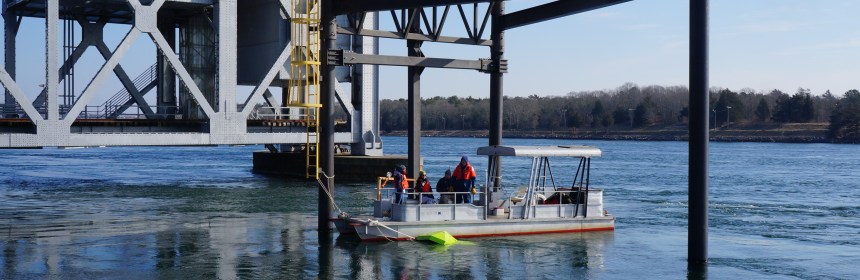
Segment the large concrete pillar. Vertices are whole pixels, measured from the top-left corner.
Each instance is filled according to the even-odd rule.
[[[173,119],[177,111],[176,80],[176,76],[175,72],[166,59],[162,54],[160,50],[157,50],[157,91],[156,114],[161,118]],[[158,13],[158,29],[167,42],[171,49],[176,50],[176,24],[173,13],[169,10],[163,9]]]
[[[490,54],[493,65],[490,74],[490,130],[489,145],[501,145],[503,136],[503,73],[501,67],[501,63],[504,58],[504,31],[501,22],[501,18],[504,14],[505,5],[504,1],[495,1],[493,5],[491,13],[492,17],[491,34],[492,45]],[[493,163],[494,170],[491,170],[490,174],[498,175],[501,168],[501,160],[499,156],[491,156],[489,160]],[[500,184],[499,180],[493,180],[493,191],[497,190]],[[488,201],[493,202],[492,191],[488,190]]]
[[[357,113],[351,118],[358,124],[353,128],[359,131],[358,136],[351,148],[352,155],[383,156],[383,151],[381,138],[379,134],[378,115],[379,110],[378,71],[378,65],[354,65],[352,69],[352,103]],[[378,38],[367,36],[353,36],[353,50],[358,53],[369,54],[378,54]],[[365,14],[364,29],[378,29],[379,18],[376,12]]]
[[[408,175],[417,178],[418,171],[421,169],[420,162],[421,164],[421,140],[421,103],[420,86],[421,74],[425,68],[422,67],[408,67],[407,73],[408,81],[408,122]],[[423,56],[421,49],[422,42],[415,40],[407,40],[408,56],[413,57],[419,57]],[[416,33],[420,33],[420,24],[416,22],[411,27],[409,32]],[[414,11],[410,9],[409,16],[411,18]]]
[[[318,231],[331,231],[332,227],[329,220],[332,214],[332,202],[329,198],[327,192],[334,194],[334,134],[335,118],[334,114],[336,103],[335,93],[336,83],[335,74],[336,66],[331,64],[328,58],[328,51],[336,48],[337,30],[336,18],[333,12],[333,0],[323,0],[321,12],[321,51],[322,61],[320,101],[322,106],[320,116],[321,132],[319,136],[319,142],[320,168],[324,171],[321,175],[323,184],[319,190],[318,197]]]
[[[707,262],[708,256],[708,145],[709,138],[708,121],[709,98],[708,73],[708,0],[690,0],[690,43],[689,76],[690,90],[689,153],[689,186],[688,262],[692,264],[702,264]]]
[[[7,11],[3,14],[4,24],[5,69],[12,79],[16,79],[16,41],[18,26],[17,17],[12,13]],[[4,95],[4,100],[3,117],[8,118],[15,118],[20,117],[15,113],[14,113],[17,102],[12,95],[7,89]]]

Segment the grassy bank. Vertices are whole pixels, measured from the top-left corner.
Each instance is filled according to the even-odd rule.
[[[827,136],[828,123],[804,123],[800,124],[734,125],[730,127],[721,127],[710,131],[711,140],[722,142],[774,142],[797,143],[828,143],[832,142]],[[686,141],[688,137],[687,126],[654,126],[643,128],[635,128],[615,127],[603,129],[538,130],[529,130],[507,129],[503,132],[505,138],[540,138],[563,139],[615,140],[664,141]],[[431,137],[488,137],[488,130],[427,130],[422,132],[422,136]],[[406,131],[391,131],[382,134],[389,136],[406,136]]]

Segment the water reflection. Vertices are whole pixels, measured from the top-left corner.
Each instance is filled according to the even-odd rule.
[[[158,224],[144,219],[127,222],[126,226],[102,227],[102,223],[22,223],[4,219],[0,225],[6,229],[0,246],[1,278],[80,278],[130,276],[149,278],[218,279],[259,278],[337,278],[370,279],[482,278],[493,279],[530,277],[586,277],[600,275],[604,265],[603,252],[613,241],[614,234],[610,232],[474,239],[471,244],[446,247],[415,242],[362,243],[356,237],[316,232],[315,217],[296,213],[276,214],[235,214],[201,215],[174,215]],[[136,229],[130,233],[122,229],[126,227]]]

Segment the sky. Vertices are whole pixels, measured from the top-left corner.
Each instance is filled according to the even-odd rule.
[[[506,56],[510,71],[503,77],[506,96],[557,96],[576,91],[613,89],[629,82],[641,85],[688,85],[688,0],[636,0],[626,3],[506,31]],[[739,90],[747,87],[764,93],[776,88],[793,94],[800,86],[820,95],[829,90],[838,96],[850,89],[860,88],[860,8],[860,0],[755,0],[710,0],[710,86]],[[44,20],[24,19],[18,38],[18,82],[30,98],[34,98],[44,83]],[[422,76],[421,97],[446,96],[488,97],[489,75],[469,70],[427,69]],[[476,60],[489,57],[489,48],[438,43],[424,43],[425,56]],[[141,36],[121,64],[133,78],[152,64],[155,50],[147,36]],[[382,66],[380,70],[380,96],[389,99],[406,98],[406,68]],[[76,70],[76,81],[79,93],[104,61],[94,49],[84,55]],[[406,55],[405,41],[382,39],[379,53],[390,55]],[[104,36],[109,46],[115,47],[130,27],[108,26]],[[456,13],[451,13],[444,36],[465,36],[465,32]],[[110,76],[93,102],[105,99],[121,88],[117,79]],[[544,0],[507,0],[507,13],[548,2]],[[392,30],[391,17],[386,14],[380,17],[382,29]],[[241,87],[238,99],[243,100],[250,87]]]

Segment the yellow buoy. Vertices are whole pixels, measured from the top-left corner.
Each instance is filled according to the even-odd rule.
[[[447,232],[445,231],[441,231],[419,236],[415,239],[422,240],[431,241],[438,244],[445,245],[452,245],[458,242],[458,240]]]

